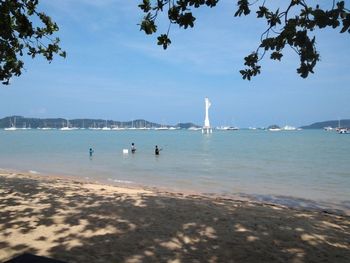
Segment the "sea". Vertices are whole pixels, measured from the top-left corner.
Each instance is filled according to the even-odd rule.
[[[138,186],[215,196],[241,198],[301,207],[342,211],[350,211],[350,135],[318,130],[284,131],[274,132],[263,130],[215,131],[211,134],[202,135],[201,131],[179,130],[125,130],[121,131],[83,130],[62,131],[58,130],[32,130],[0,131],[0,169],[11,170],[47,175],[57,175],[75,177],[85,180],[132,186]],[[135,154],[130,153],[131,142],[135,144],[137,150]],[[161,149],[159,157],[154,154],[156,144]],[[89,148],[93,148],[93,156],[89,156]]]

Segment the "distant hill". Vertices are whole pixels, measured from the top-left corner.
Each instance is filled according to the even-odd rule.
[[[5,128],[10,127],[14,125],[18,128],[25,128],[23,127],[32,128],[61,128],[68,125],[71,127],[84,128],[94,127],[97,128],[101,128],[106,126],[111,127],[115,127],[132,128],[130,127],[140,128],[144,127],[151,128],[155,128],[163,126],[170,127],[175,125],[160,125],[160,124],[141,119],[130,121],[117,121],[113,120],[93,119],[75,119],[53,118],[28,118],[21,116],[11,116],[0,119],[0,128]],[[199,126],[192,123],[180,123],[174,126],[186,129],[193,126],[198,128]]]
[[[300,127],[303,129],[322,129],[325,127],[330,127],[334,128],[338,127],[338,126],[340,122],[340,127],[346,128],[350,128],[350,119],[345,119],[341,120],[332,120],[321,122],[317,122],[310,125]]]

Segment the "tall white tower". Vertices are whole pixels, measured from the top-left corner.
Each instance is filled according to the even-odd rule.
[[[209,116],[209,109],[211,105],[211,104],[208,98],[206,96],[205,101],[205,118],[204,125],[202,129],[202,133],[206,133],[207,134],[212,133],[212,128],[210,127]]]

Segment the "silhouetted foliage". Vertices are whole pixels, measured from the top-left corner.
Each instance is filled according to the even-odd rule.
[[[45,13],[37,11],[38,0],[0,0],[0,79],[4,85],[8,85],[11,77],[21,75],[23,69],[24,63],[21,58],[25,55],[31,56],[33,58],[37,55],[41,55],[51,62],[55,53],[65,58],[66,52],[61,50],[59,46],[60,38],[49,38],[59,29],[56,23],[51,20]]]
[[[281,61],[284,49],[287,45],[294,50],[300,59],[300,65],[297,69],[297,73],[304,78],[308,77],[309,73],[314,73],[314,68],[321,57],[316,48],[316,38],[311,32],[318,28],[323,29],[328,27],[334,29],[340,27],[340,33],[346,32],[350,33],[350,12],[345,6],[345,1],[330,1],[330,10],[322,9],[317,3],[314,8],[308,4],[303,0],[289,0],[284,10],[281,9],[273,10],[266,5],[274,1],[248,0],[237,0],[237,10],[233,16],[249,15],[251,12],[251,6],[258,5],[256,13],[257,17],[267,21],[267,30],[262,33],[259,46],[256,50],[244,58],[246,68],[239,71],[243,78],[249,80],[261,72],[261,67],[258,63],[269,50],[270,54],[270,59]],[[155,1],[147,0],[143,0],[139,6],[145,14],[140,25],[140,30],[142,30],[147,34],[155,33],[157,30],[156,20],[160,12],[167,12],[169,21],[169,27],[166,34],[161,34],[158,38],[158,45],[162,45],[165,50],[172,43],[169,37],[170,25],[176,24],[185,29],[189,27],[194,27],[195,18],[192,13],[193,9],[205,6],[210,7],[215,7],[219,0],[159,0]]]

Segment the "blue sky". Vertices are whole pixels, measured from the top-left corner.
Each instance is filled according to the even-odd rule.
[[[1,86],[0,91],[0,117],[16,114],[31,117],[98,118],[120,120],[124,121],[141,118],[160,123],[174,124],[180,122],[191,122],[202,124],[204,120],[204,99],[207,95],[213,104],[210,110],[210,118],[213,125],[235,125],[241,127],[254,126],[258,127],[273,124],[298,126],[318,121],[341,118],[350,118],[350,54],[349,50],[350,42],[349,34],[338,34],[339,30],[333,31],[317,32],[317,45],[322,59],[316,67],[316,73],[305,80],[297,76],[298,57],[287,49],[281,63],[265,59],[262,63],[262,74],[249,82],[241,79],[239,72],[243,67],[243,58],[258,47],[260,35],[266,26],[263,20],[257,20],[254,15],[240,18],[233,17],[236,8],[233,1],[221,0],[216,8],[195,10],[196,24],[194,29],[183,30],[173,25],[171,32],[172,45],[165,51],[156,44],[156,36],[147,36],[139,30],[138,24],[143,16],[137,6],[140,1],[110,0],[99,1],[85,0],[42,0],[39,9],[50,15],[58,24],[60,28],[58,35],[61,39],[61,45],[68,54],[66,60],[58,57],[50,64],[41,58],[24,60],[26,71],[18,78],[13,79],[10,86]],[[165,32],[168,24],[163,22],[159,27],[159,33]]]

